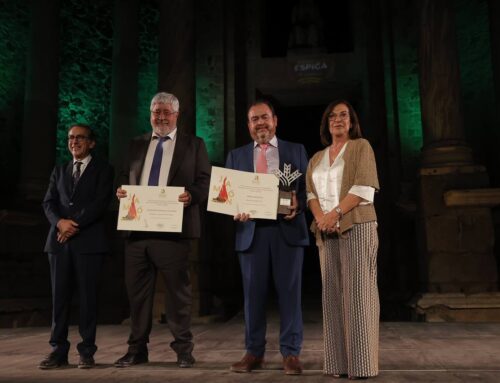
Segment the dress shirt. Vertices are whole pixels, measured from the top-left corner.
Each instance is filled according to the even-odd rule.
[[[273,174],[279,167],[279,158],[278,141],[276,135],[269,141],[269,145],[266,150],[267,170],[267,174]],[[258,155],[260,154],[261,149],[258,143],[254,141],[254,151],[253,155],[254,161],[254,172],[256,172],[256,167]]]
[[[323,212],[329,212],[338,206],[343,172],[345,163],[343,157],[346,148],[349,142],[346,143],[330,166],[329,150],[325,150],[322,160],[314,170],[312,176],[315,188],[318,194],[319,202]],[[353,185],[347,193],[359,196],[365,200],[360,203],[360,205],[365,205],[373,203],[375,189],[371,186]],[[307,197],[308,201],[317,197],[312,193],[308,193]]]
[[[87,166],[91,160],[92,158],[91,154],[88,155],[88,156],[83,159],[73,159],[73,166],[72,175],[74,176],[75,173],[77,168],[76,163],[76,162],[80,162],[82,163],[80,166],[80,179],[83,174]]]
[[[173,155],[175,145],[177,128],[175,128],[171,133],[167,135],[170,138],[163,142],[163,153],[159,177],[158,185],[167,185],[168,177]],[[155,133],[153,133],[148,149],[141,175],[140,185],[147,186],[151,169],[152,164],[155,151],[157,146],[159,142],[158,137]]]

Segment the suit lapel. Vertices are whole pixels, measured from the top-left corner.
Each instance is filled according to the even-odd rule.
[[[73,193],[73,175],[72,177],[73,171],[73,161],[70,161],[66,166],[64,173],[64,185],[67,193],[70,197]]]
[[[80,179],[77,184],[76,186],[78,187],[78,185],[83,181],[81,180],[85,181],[94,170],[96,165],[96,160],[93,158],[92,157],[90,161],[87,165],[84,172],[81,175]]]
[[[147,153],[148,148],[151,140],[152,133],[147,133],[140,138],[142,139],[138,142],[138,146],[136,154],[135,160],[131,162],[130,169],[131,181],[134,181],[133,185],[139,185],[143,167]]]
[[[279,139],[278,138],[278,143],[279,163],[279,169],[283,171],[284,167],[284,163],[289,164],[291,163],[289,156],[289,151],[285,142]]]
[[[178,130],[171,164],[169,171],[168,179],[167,181],[167,185],[170,185],[172,180],[182,163],[183,158],[188,148],[188,142],[189,136],[182,133]]]
[[[243,163],[244,169],[241,169],[250,172],[254,172],[254,144],[253,142],[246,146],[243,155],[244,153]]]
[[[90,177],[91,177],[91,173],[93,173],[95,169],[96,165],[96,160],[92,157],[89,163],[88,163],[77,184],[72,187],[72,197],[79,189],[80,191],[82,183],[85,183],[89,176]],[[71,186],[72,184],[72,174],[71,176]]]

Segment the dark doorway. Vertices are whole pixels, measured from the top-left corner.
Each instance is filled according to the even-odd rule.
[[[300,106],[282,106],[276,103],[276,112],[278,119],[277,136],[281,139],[293,142],[302,143],[305,147],[308,154],[309,158],[324,147],[320,143],[319,128],[322,115],[326,105]],[[305,307],[318,304],[321,299],[321,280],[318,251],[312,233],[310,233],[310,246],[305,248],[305,253],[303,271],[303,299]],[[312,218],[311,214],[307,212],[308,225],[310,225]]]
[[[278,118],[277,137],[288,141],[302,143],[305,147],[307,152],[310,157],[319,150],[324,149],[320,141],[319,130],[320,123],[323,112],[327,105],[301,106],[285,107],[277,105],[276,110]]]

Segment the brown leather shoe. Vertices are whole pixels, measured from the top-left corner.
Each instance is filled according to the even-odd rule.
[[[253,354],[246,353],[242,359],[238,362],[233,364],[230,368],[231,371],[241,373],[250,373],[253,369],[257,369],[262,367],[264,361],[262,357],[258,357],[251,355]]]
[[[283,366],[285,374],[290,375],[297,375],[302,374],[302,367],[300,362],[298,356],[289,355],[283,358]]]

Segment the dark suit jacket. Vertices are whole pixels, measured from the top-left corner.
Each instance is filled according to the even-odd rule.
[[[200,238],[200,204],[204,202],[208,196],[211,169],[206,148],[203,139],[184,133],[178,130],[171,165],[167,182],[167,186],[182,186],[191,194],[192,200],[190,205],[184,209],[182,234],[178,235],[174,234],[164,234],[165,237]],[[151,132],[134,138],[131,142],[127,159],[121,177],[122,185],[139,185],[144,164],[152,134]]]
[[[296,181],[295,188],[299,205],[298,215],[293,220],[284,220],[282,215],[278,215],[278,222],[282,236],[289,245],[296,246],[307,246],[309,243],[309,236],[304,212],[306,207],[305,176],[307,168],[308,162],[307,154],[303,145],[289,142],[278,139],[279,163],[279,167],[282,171],[284,164],[292,164],[292,172],[297,168],[303,175]],[[254,142],[233,150],[228,155],[226,162],[226,168],[254,172]],[[241,252],[246,251],[252,243],[254,235],[256,220],[251,220],[246,222],[237,222],[235,247],[236,251]]]
[[[107,163],[94,157],[92,157],[75,188],[72,187],[73,160],[66,164],[56,166],[51,174],[49,186],[42,204],[45,214],[51,225],[44,251],[54,253],[60,252],[63,246],[57,240],[57,222],[61,219],[71,219],[78,223],[81,231],[67,241],[71,247],[81,253],[99,253],[108,251],[108,242],[105,231],[104,220],[105,213],[113,195],[113,181],[114,173],[112,167]]]

